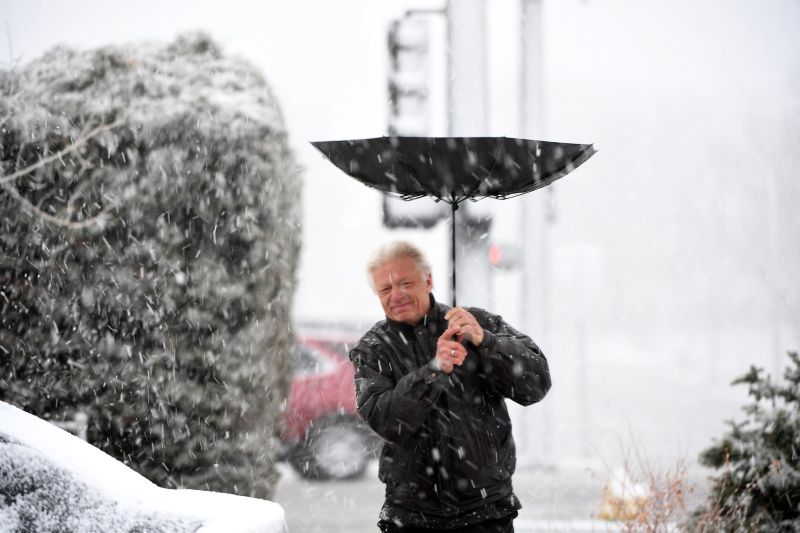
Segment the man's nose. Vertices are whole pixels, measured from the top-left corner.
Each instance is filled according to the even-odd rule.
[[[394,301],[401,299],[405,295],[405,291],[400,287],[398,286],[394,286],[396,287],[392,287],[392,288],[390,296],[391,300]]]

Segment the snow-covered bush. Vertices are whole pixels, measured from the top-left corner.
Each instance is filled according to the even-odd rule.
[[[697,513],[692,529],[696,531],[731,532],[795,532],[800,526],[800,355],[790,352],[791,365],[785,370],[783,383],[772,380],[755,367],[734,382],[748,385],[752,403],[744,408],[747,418],[742,422],[730,422],[730,431],[719,441],[701,453],[701,462],[718,470],[713,479],[707,507]]]
[[[109,456],[78,438],[8,404],[0,402],[0,531],[7,533],[66,533],[286,533],[285,513],[279,505],[268,501],[240,496],[203,491],[159,488]]]
[[[268,497],[275,478],[281,399],[286,398],[291,337],[288,324],[299,245],[299,178],[277,103],[263,77],[245,61],[225,57],[210,37],[193,33],[167,46],[141,45],[81,51],[58,47],[20,69],[0,73],[0,398],[47,419],[60,420],[82,411],[89,415],[88,440],[162,486],[181,486]]]
[[[116,531],[147,531],[153,533],[194,533],[199,527],[198,521],[176,519],[169,516],[159,516],[136,509],[128,509],[116,502],[106,500],[101,493],[75,479],[63,468],[54,467],[43,455],[19,443],[7,440],[0,436],[0,493],[3,497],[0,507],[0,531],[11,532],[50,532],[73,531],[105,533]]]

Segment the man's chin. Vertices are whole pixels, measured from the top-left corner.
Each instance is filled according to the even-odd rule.
[[[394,320],[392,321],[405,323],[413,325],[417,323],[420,317],[418,317],[411,311],[406,311],[402,312],[394,313],[388,317]]]

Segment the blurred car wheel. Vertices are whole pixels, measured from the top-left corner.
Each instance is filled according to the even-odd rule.
[[[339,480],[360,478],[364,474],[369,458],[370,436],[362,424],[352,417],[336,417],[318,421],[310,428],[306,437],[287,457],[288,461],[294,469],[304,477],[311,479],[324,480],[335,479]]]

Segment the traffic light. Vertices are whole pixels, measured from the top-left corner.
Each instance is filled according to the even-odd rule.
[[[502,244],[492,243],[489,248],[489,263],[493,268],[505,270],[511,270],[516,268],[521,265],[522,257],[522,251],[520,245]]]
[[[389,71],[388,76],[389,108],[388,134],[399,136],[426,136],[430,134],[429,113],[429,86],[430,23],[425,17],[406,14],[403,18],[392,21],[388,33]],[[449,215],[449,206],[441,202],[437,203],[427,197],[410,202],[406,202],[393,198],[383,197],[383,223],[388,228],[431,228],[440,220]]]
[[[421,17],[406,17],[391,22],[388,34],[389,64],[388,87],[390,104],[388,135],[424,136],[428,134],[429,56],[430,29],[428,21]]]
[[[442,202],[436,202],[430,198],[422,198],[411,201],[405,201],[383,196],[383,224],[389,228],[415,228],[430,229],[449,214],[449,205]]]

